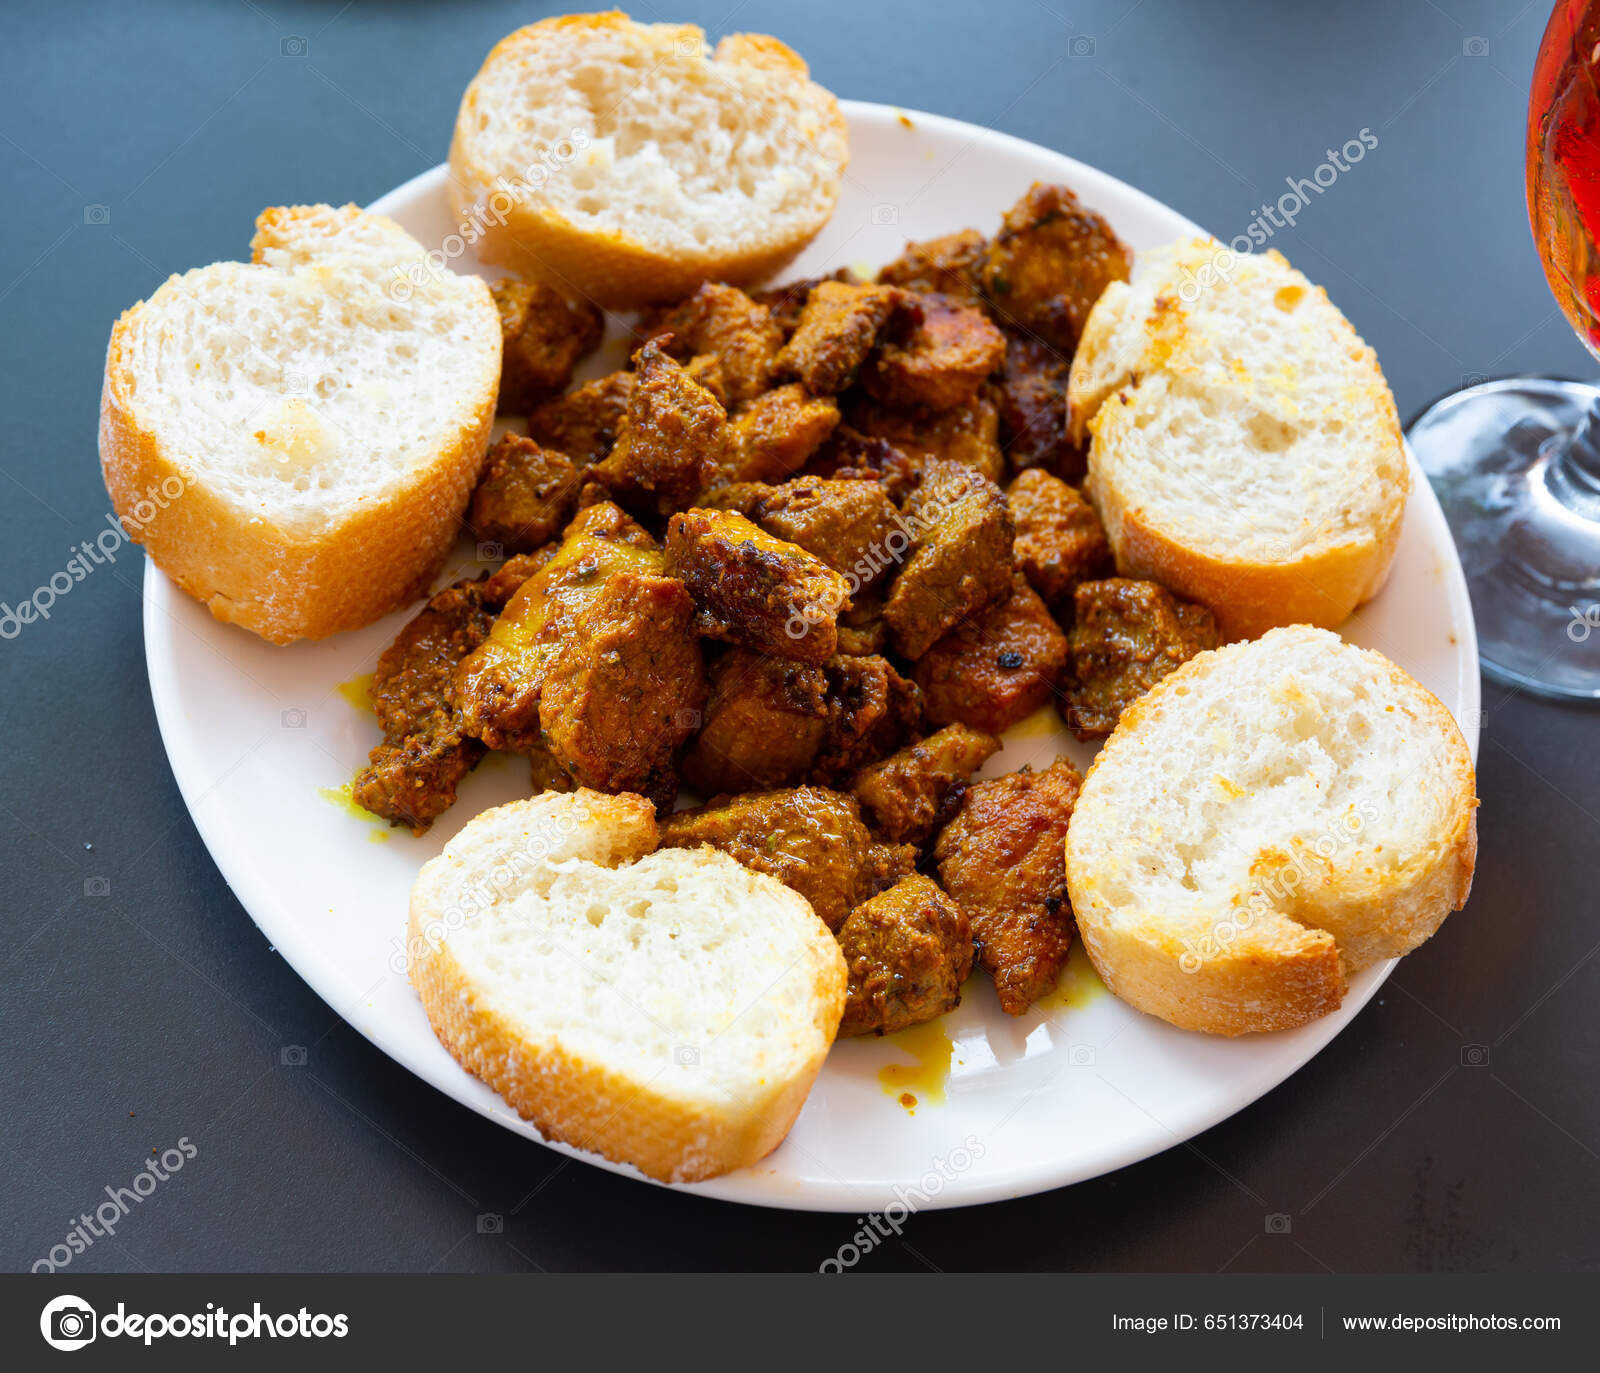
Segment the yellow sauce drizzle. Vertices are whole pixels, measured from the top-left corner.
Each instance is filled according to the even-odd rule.
[[[336,688],[345,701],[357,710],[372,712],[375,708],[371,692],[374,682],[374,673],[368,671],[340,684]]]
[[[954,1049],[953,1044],[940,1019],[912,1026],[886,1037],[887,1041],[916,1061],[912,1063],[897,1062],[886,1065],[877,1074],[886,1094],[897,1097],[900,1104],[913,1114],[920,1098],[910,1088],[921,1094],[921,1100],[931,1104],[942,1104],[946,1098],[946,1090]]]
[[[319,793],[323,798],[348,815],[380,828],[373,829],[369,834],[369,842],[378,843],[388,842],[390,830],[386,821],[366,810],[354,801],[351,783],[347,782],[338,788],[319,788]]]
[[[1062,1009],[1080,1009],[1107,994],[1107,989],[1099,977],[1081,942],[1075,941],[1070,953],[1068,962],[1062,973],[1055,989],[1036,1003],[1038,1008],[1047,1012]]]

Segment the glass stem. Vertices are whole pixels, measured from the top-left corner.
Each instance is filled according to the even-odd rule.
[[[1588,521],[1600,521],[1600,393],[1586,410],[1580,423],[1553,453],[1546,470],[1546,480],[1551,493],[1563,506]]]

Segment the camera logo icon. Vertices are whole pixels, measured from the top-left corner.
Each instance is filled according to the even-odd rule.
[[[1460,1065],[1465,1068],[1479,1068],[1489,1066],[1491,1059],[1490,1047],[1482,1044],[1467,1044],[1462,1047],[1460,1054]]]
[[[291,708],[281,712],[280,717],[282,728],[297,729],[306,728],[307,716],[304,710],[296,708]]]
[[[109,879],[102,877],[91,877],[84,880],[84,896],[97,898],[108,896],[110,892],[110,884]]]
[[[673,1061],[675,1065],[688,1067],[697,1066],[700,1062],[700,1053],[697,1046],[675,1046],[673,1053]]]
[[[1265,1234],[1289,1234],[1292,1230],[1292,1219],[1290,1215],[1283,1213],[1269,1213],[1265,1218]]]
[[[308,1054],[306,1047],[299,1045],[289,1045],[283,1047],[280,1052],[280,1066],[291,1068],[307,1066]]]
[[[1096,1062],[1096,1053],[1093,1045],[1085,1044],[1075,1044],[1069,1047],[1068,1057],[1069,1065],[1073,1067],[1094,1067]]]
[[[478,1234],[491,1235],[503,1234],[503,1215],[492,1213],[482,1213],[477,1216],[476,1226]]]
[[[505,554],[503,545],[497,542],[487,541],[478,543],[476,556],[479,562],[497,562],[504,558]]]
[[[280,42],[280,54],[285,57],[303,57],[307,55],[308,43],[305,37],[297,35],[289,35],[282,38]]]
[[[92,226],[102,226],[110,224],[111,214],[109,206],[99,203],[86,205],[84,209],[84,224]]]
[[[882,226],[892,226],[899,222],[898,206],[891,204],[883,203],[872,206],[870,214],[870,221],[873,225]]]
[[[88,1304],[75,1296],[64,1294],[56,1297],[46,1304],[40,1318],[41,1333],[45,1341],[54,1349],[66,1351],[76,1350],[94,1341],[97,1330],[96,1314]]]
[[[1069,44],[1069,55],[1073,57],[1093,57],[1096,52],[1096,41],[1092,36],[1080,35],[1071,38]]]
[[[1488,40],[1482,36],[1473,35],[1463,39],[1462,49],[1463,55],[1467,57],[1481,57],[1487,55],[1489,48]]]

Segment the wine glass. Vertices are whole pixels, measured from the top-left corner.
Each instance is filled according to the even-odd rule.
[[[1471,595],[1485,672],[1543,695],[1600,700],[1600,386],[1531,376],[1490,381],[1461,390],[1430,407],[1412,425],[1407,435],[1440,500],[1456,541]],[[1527,200],[1533,235],[1552,292],[1585,346],[1600,361],[1600,88],[1600,0],[1558,0],[1544,34],[1531,85],[1526,154]]]

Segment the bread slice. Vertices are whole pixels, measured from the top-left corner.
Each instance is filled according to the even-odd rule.
[[[615,309],[679,299],[704,280],[749,284],[779,269],[813,238],[834,210],[848,156],[846,126],[835,97],[809,79],[805,62],[776,38],[743,34],[724,37],[710,57],[702,30],[694,25],[640,24],[616,11],[548,19],[516,31],[495,46],[462,98],[450,155],[452,205],[482,258]]]
[[[500,367],[500,323],[487,286],[478,278],[418,270],[425,249],[395,222],[348,205],[269,208],[259,219],[251,264],[223,262],[173,277],[122,316],[111,333],[102,398],[100,448],[104,479],[125,528],[176,582],[218,616],[278,643],[360,627],[418,596],[443,563],[484,458],[493,420]]]
[[[506,804],[477,816],[422,870],[412,891],[408,942],[410,975],[438,1037],[462,1065],[494,1088],[544,1135],[634,1166],[654,1179],[678,1182],[708,1178],[758,1161],[783,1141],[833,1041],[845,1005],[846,968],[836,940],[801,895],[709,848],[658,850],[653,806],[640,797],[581,790]]]
[[[1382,587],[1397,547],[1410,477],[1394,401],[1374,355],[1331,301],[1276,252],[1235,256],[1212,240],[1194,238],[1142,256],[1130,283],[1109,286],[1091,313],[1069,377],[1069,427],[1079,443],[1092,434],[1087,485],[1123,574],[1151,578],[1212,608],[1227,638],[1252,637],[1276,625],[1306,623],[1333,628]]]
[[[1183,1028],[1230,1035],[1292,1027],[1338,1007],[1350,973],[1418,947],[1468,897],[1476,852],[1474,775],[1467,744],[1442,703],[1388,659],[1314,627],[1297,626],[1196,656],[1126,710],[1085,780],[1065,842],[1069,895],[1086,948],[1107,986],[1131,1005]]]

